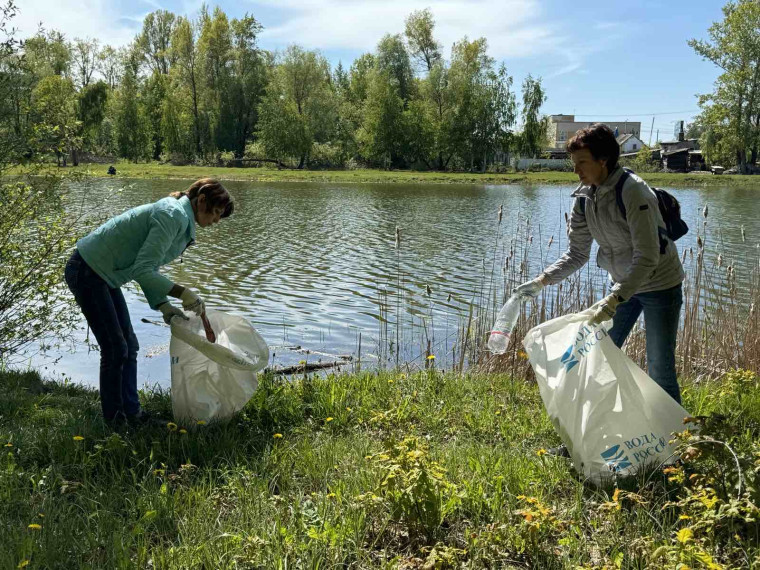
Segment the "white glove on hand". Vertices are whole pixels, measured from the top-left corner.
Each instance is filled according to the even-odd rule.
[[[205,304],[202,298],[196,293],[189,288],[185,288],[180,297],[182,304],[184,310],[192,312],[199,316],[205,312]]]
[[[605,321],[610,320],[614,317],[617,307],[621,301],[619,296],[613,293],[598,302],[591,307],[594,311],[593,315],[589,320],[590,325],[595,326]]]
[[[171,324],[171,319],[176,316],[177,316],[185,320],[189,320],[187,316],[178,308],[174,306],[169,302],[166,302],[158,306],[158,308],[162,314],[164,322],[169,325]]]
[[[540,277],[516,287],[512,293],[518,295],[522,299],[535,299],[544,287]]]

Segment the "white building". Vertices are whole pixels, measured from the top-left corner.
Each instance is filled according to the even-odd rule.
[[[576,121],[574,115],[552,115],[549,130],[549,146],[548,151],[561,153],[565,151],[565,146],[568,140],[579,130],[598,122],[605,124],[615,131],[617,136],[629,134],[639,137],[641,132],[641,122],[626,121],[620,122],[598,121]],[[639,142],[635,144],[641,144],[641,140]]]
[[[635,153],[645,146],[643,142],[634,134],[623,134],[618,137],[617,140],[620,147],[620,154]]]

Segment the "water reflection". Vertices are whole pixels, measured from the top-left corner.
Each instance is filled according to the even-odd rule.
[[[510,249],[523,250],[527,236],[519,227],[529,219],[533,241],[528,271],[534,275],[566,248],[565,213],[569,211],[573,186],[487,186],[370,184],[256,183],[228,182],[228,186],[236,201],[235,216],[209,229],[198,229],[197,244],[164,271],[176,282],[197,288],[210,307],[240,314],[251,320],[270,345],[295,344],[333,354],[357,353],[360,333],[364,355],[381,353],[379,345],[398,338],[402,361],[419,358],[426,339],[431,339],[434,352],[447,354],[459,321],[467,316],[468,303],[482,297],[484,288],[502,288],[500,270]],[[680,243],[678,249],[695,245],[695,229],[702,226],[701,209],[710,204],[708,257],[723,253],[724,263],[734,265],[739,276],[757,266],[760,225],[755,191],[747,189],[672,189],[692,230]],[[75,187],[75,194],[89,204],[105,204],[99,215],[114,214],[185,188],[189,181],[130,181],[103,179]],[[137,292],[126,293],[141,347],[139,375],[143,382],[169,385],[168,356],[160,348],[168,342],[168,330],[139,322],[142,316],[160,320]],[[73,353],[64,350],[33,358],[31,364],[66,373],[79,382],[97,384],[97,353],[89,352],[81,341]],[[304,356],[276,350],[277,363],[291,364]],[[395,227],[401,230],[400,249],[395,248]],[[500,204],[504,214],[500,227],[496,222]],[[604,275],[592,268],[599,280]]]

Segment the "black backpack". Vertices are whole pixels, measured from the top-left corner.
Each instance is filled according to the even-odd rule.
[[[666,226],[664,233],[673,241],[676,241],[685,235],[688,231],[688,226],[681,217],[681,211],[679,202],[675,197],[664,189],[656,188],[652,188],[657,198],[659,210]],[[625,168],[615,187],[616,201],[624,220],[627,220],[626,209],[623,201],[622,194],[624,183],[633,171]],[[582,197],[580,203],[581,212],[585,215],[585,197]],[[667,242],[661,239],[661,253],[664,253]]]

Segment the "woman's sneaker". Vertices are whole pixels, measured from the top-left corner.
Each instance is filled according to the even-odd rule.
[[[557,447],[547,449],[546,454],[558,457],[566,458],[570,458],[569,450],[565,444],[562,444]]]

